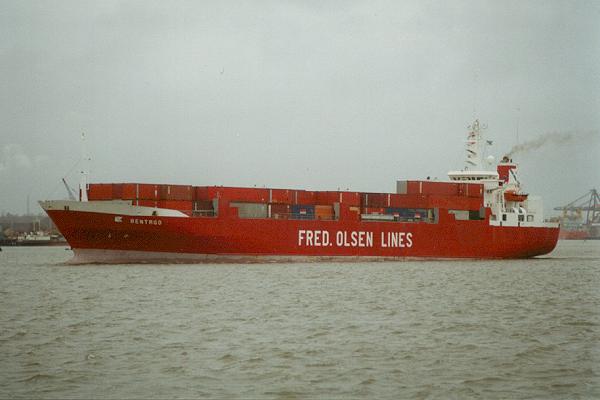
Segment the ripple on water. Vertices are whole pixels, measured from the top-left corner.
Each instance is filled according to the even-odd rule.
[[[21,263],[17,269],[3,261],[11,249],[0,252],[0,327],[0,366],[6,378],[0,381],[0,398],[201,398],[264,398],[275,399],[316,398],[542,398],[547,399],[600,398],[598,367],[600,328],[600,242],[596,244],[561,244],[570,257],[511,261],[450,261],[356,264],[200,265],[150,265],[106,266],[98,265],[55,267],[67,254],[46,249],[20,250]]]

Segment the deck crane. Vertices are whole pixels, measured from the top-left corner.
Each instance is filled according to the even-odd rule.
[[[75,196],[74,195],[73,191],[69,186],[67,183],[65,178],[62,178],[62,181],[68,193],[69,199],[70,200],[76,200]]]

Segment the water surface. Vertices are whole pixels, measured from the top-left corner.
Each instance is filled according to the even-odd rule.
[[[62,248],[3,248],[0,259],[0,398],[271,398],[275,399],[314,398],[600,398],[600,241],[564,241],[549,257],[515,261],[442,261],[340,264],[167,265],[62,265],[73,254]]]

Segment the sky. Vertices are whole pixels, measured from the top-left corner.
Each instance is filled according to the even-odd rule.
[[[515,154],[525,191],[543,197],[546,210],[568,203],[594,187],[600,187],[600,1],[338,1],[50,1],[0,1],[0,212],[25,213],[29,195],[31,212],[41,211],[34,201],[67,197],[60,178],[77,185],[82,131],[87,136],[91,182],[138,182],[213,185],[394,192],[396,179],[447,178],[446,172],[464,167],[466,128],[477,118],[488,126],[485,135],[495,143],[488,151],[498,159],[514,146],[547,136],[569,135],[570,140],[550,141],[537,149]]]

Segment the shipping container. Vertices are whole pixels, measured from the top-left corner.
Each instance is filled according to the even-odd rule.
[[[421,206],[428,201],[429,197],[421,194],[390,194],[390,207],[396,207],[413,208]]]
[[[397,194],[417,194],[421,193],[421,186],[419,185],[419,181],[414,181],[404,180],[402,181],[397,181]]]
[[[429,207],[443,208],[448,209],[476,210],[478,210],[483,204],[483,197],[475,197],[457,196],[453,197],[445,196],[429,196],[427,203]]]
[[[318,192],[311,191],[299,190],[295,190],[293,194],[293,200],[292,204],[315,204],[316,202],[316,193]]]
[[[193,209],[193,205],[192,201],[178,200],[158,200],[156,203],[158,208],[162,208],[182,211],[190,214]],[[140,200],[140,202],[142,201],[144,200]]]
[[[123,191],[123,187],[124,185],[120,183],[115,183],[117,184],[112,184],[112,198],[116,200],[121,199],[122,199]]]
[[[271,210],[271,217],[275,219],[288,219],[290,216],[290,205],[286,204],[282,204],[272,203],[274,204],[270,204]]]
[[[339,202],[347,205],[359,207],[360,205],[361,198],[360,197],[360,193],[358,192],[340,192],[340,197]]]
[[[319,204],[325,205],[332,204],[335,202],[340,202],[340,193],[342,192],[336,191],[317,191],[315,197],[315,202]]]
[[[290,208],[292,208],[292,218],[295,219],[314,219],[315,215],[315,206],[313,205],[294,205]]]
[[[142,200],[158,200],[158,188],[157,190],[158,185],[152,184],[136,184],[136,198]]]
[[[267,204],[269,197],[269,189],[255,188],[224,187],[218,186],[212,186],[207,188],[209,198],[224,198],[236,202],[263,203]]]
[[[465,195],[468,197],[475,197],[473,198],[479,197],[483,197],[483,184],[477,183],[468,183],[467,186]]]
[[[361,203],[362,207],[384,207],[389,206],[389,202],[390,198],[389,194],[385,193],[361,193]]]
[[[426,181],[397,181],[397,194],[414,194],[437,195],[455,196],[459,195],[459,189],[460,183],[448,182],[443,182],[424,180]]]
[[[150,207],[158,207],[158,204],[156,200],[137,200],[133,201],[133,204],[137,206]],[[164,207],[162,208],[166,208],[168,207]]]
[[[316,219],[321,220],[333,220],[334,218],[334,207],[331,205],[316,205],[315,208],[315,215]]]
[[[349,206],[345,204],[341,203],[343,204],[340,204],[340,220],[349,221],[357,221],[361,218],[359,218],[360,212],[360,208],[355,206]]]
[[[124,183],[122,187],[122,191],[121,198],[124,200],[136,200],[137,198],[137,184],[133,183]]]
[[[183,201],[192,201],[193,195],[192,186],[186,185],[157,185],[158,189],[158,199],[162,200]]]
[[[230,202],[230,208],[237,208],[237,214],[239,218],[267,218],[268,212],[268,205],[265,203],[236,202]]]
[[[442,182],[422,181],[422,193],[426,194],[437,195],[455,196],[458,195],[458,183],[446,182]]]
[[[199,187],[194,187],[193,189],[195,193],[194,194],[193,200],[211,200],[210,196],[209,198],[208,187],[204,186],[203,186]]]
[[[290,204],[294,202],[292,197],[293,191],[286,189],[269,189],[269,202],[273,203],[286,204]]]
[[[87,192],[88,200],[94,201],[103,200],[113,200],[113,184],[101,184],[95,183],[97,184],[89,184]]]

